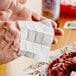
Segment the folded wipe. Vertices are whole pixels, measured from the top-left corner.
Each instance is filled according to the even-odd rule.
[[[49,61],[50,51],[50,47],[53,41],[54,35],[54,29],[52,27],[51,21],[49,18],[48,20],[44,20],[39,22],[29,21],[18,21],[19,27],[20,25],[21,35],[20,50],[18,54],[20,55],[24,55],[24,56],[38,60],[38,61],[47,62]]]

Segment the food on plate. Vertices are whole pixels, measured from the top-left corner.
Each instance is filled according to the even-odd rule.
[[[69,52],[71,53],[66,54],[68,53],[65,53],[58,58],[57,58],[52,62],[50,64],[47,71],[47,76],[70,76],[72,71],[76,71],[76,52]]]

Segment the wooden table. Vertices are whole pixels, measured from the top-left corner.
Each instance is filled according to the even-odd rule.
[[[65,22],[69,21],[73,21],[76,20],[76,16],[71,17],[73,16],[69,17],[69,14],[68,16],[66,15],[61,14],[60,19],[59,27],[63,29],[64,31],[64,36],[60,36],[62,37],[58,36],[60,37],[56,36],[58,40],[58,43],[54,45],[53,44],[51,50],[54,50],[59,49],[69,44],[71,44],[75,42],[76,42],[76,29],[64,29],[64,26]]]
[[[9,63],[4,65],[0,65],[0,76],[28,76],[23,72],[21,71],[26,67],[30,65],[31,62],[31,64],[36,62],[33,60],[31,60],[25,57],[21,57]],[[59,40],[57,44],[53,45],[52,44],[51,50],[55,50],[63,47],[68,44],[75,42],[76,42],[76,30],[72,30],[74,29],[70,30],[64,29],[64,36],[59,37],[61,36],[58,37],[56,36],[58,39]],[[66,21],[72,20],[76,20],[76,18],[70,18],[65,16],[63,19],[63,16],[61,16],[60,19],[60,23],[59,27],[62,28],[63,28],[63,26]]]

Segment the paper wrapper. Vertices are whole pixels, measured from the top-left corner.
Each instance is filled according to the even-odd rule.
[[[24,56],[30,58],[35,59],[36,62],[39,62],[35,65],[30,66],[32,65],[30,65],[27,69],[28,70],[26,71],[25,71],[26,69],[24,70],[27,74],[29,73],[30,74],[36,74],[41,72],[39,70],[43,71],[41,69],[41,67],[44,68],[42,67],[46,68],[44,67],[49,65],[47,65],[50,60],[50,48],[52,44],[54,36],[54,30],[50,19],[46,19],[48,20],[39,21],[41,22],[27,21],[18,21],[18,25],[20,26],[21,36],[21,37],[20,41],[21,39],[20,44],[20,50],[18,54],[22,56]]]
[[[54,35],[54,30],[52,26],[51,21],[50,19],[46,19],[48,20],[39,21],[41,22],[27,21],[18,21],[18,23],[20,27],[21,35],[20,50],[18,54],[24,56],[34,59],[37,61],[43,62],[47,62],[51,59],[49,59],[50,53],[50,47],[53,41]]]
[[[34,76],[38,74],[40,74],[42,76],[47,76],[47,69],[50,63],[51,62],[55,59],[61,56],[62,54],[67,53],[68,55],[69,52],[76,51],[76,43],[74,43],[69,45],[68,45],[62,48],[51,52],[50,55],[50,62],[46,63],[42,62],[39,62],[36,64],[31,65],[27,68],[23,70],[26,74],[34,75]],[[73,71],[70,76],[76,76],[76,72]]]

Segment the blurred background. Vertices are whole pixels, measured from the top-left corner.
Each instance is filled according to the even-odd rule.
[[[59,49],[69,44],[73,44],[72,43],[76,42],[76,0],[46,0],[48,4],[47,6],[46,2],[43,1],[45,0],[27,0],[27,2],[25,6],[26,6],[31,10],[37,13],[46,17],[54,20],[55,21],[56,21],[58,26],[56,27],[62,28],[64,31],[64,36],[58,37],[57,35],[56,38],[58,38],[58,43],[54,45],[51,46],[51,51],[54,50]],[[31,64],[36,61],[30,60],[28,58],[22,57],[23,58],[19,58],[9,63],[4,65],[0,65],[0,76],[26,76],[25,74],[21,72],[21,70],[31,63]],[[66,25],[64,24],[67,23],[68,21],[69,23],[71,27],[72,28],[68,27],[68,24]],[[52,3],[52,5],[50,5],[50,1],[54,1]],[[70,23],[71,21],[71,25]],[[66,28],[64,27],[66,26]]]
[[[42,6],[41,2],[43,1],[41,0],[27,0],[27,2],[25,6],[26,6],[33,11],[39,14],[41,14],[41,7],[42,9],[41,5]]]

